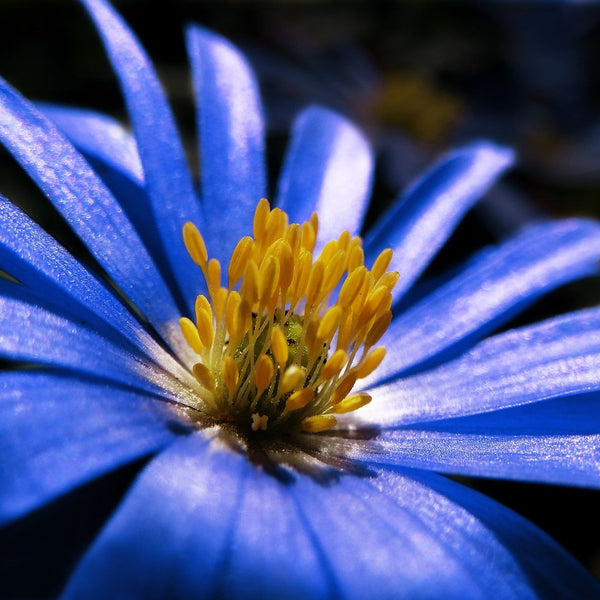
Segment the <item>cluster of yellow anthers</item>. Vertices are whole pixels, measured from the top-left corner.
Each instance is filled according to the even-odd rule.
[[[368,403],[372,398],[366,393],[349,394],[358,379],[366,377],[380,364],[385,354],[384,347],[374,347],[389,325],[391,318],[392,290],[398,279],[398,273],[386,272],[393,254],[388,248],[379,255],[370,271],[365,267],[361,239],[346,231],[325,246],[317,259],[313,257],[318,225],[316,213],[304,224],[289,224],[287,214],[278,208],[271,210],[268,201],[263,198],[256,208],[253,225],[253,237],[243,237],[234,249],[227,270],[227,287],[221,286],[221,265],[215,258],[209,260],[203,238],[194,224],[186,223],[182,232],[188,253],[203,272],[209,296],[198,295],[195,306],[196,323],[184,317],[180,321],[181,329],[188,343],[201,359],[193,368],[205,410],[218,420],[234,421],[253,430],[286,431],[300,430],[314,432],[327,430],[336,424],[335,414],[351,412]]]

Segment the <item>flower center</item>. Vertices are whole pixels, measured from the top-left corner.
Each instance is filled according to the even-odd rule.
[[[385,348],[375,346],[391,322],[392,290],[398,279],[398,273],[387,271],[393,253],[388,248],[380,254],[369,271],[365,266],[361,239],[345,231],[338,238],[327,243],[317,258],[313,256],[318,227],[317,213],[303,224],[289,224],[288,214],[277,208],[271,210],[268,201],[264,199],[257,204],[253,224],[253,237],[244,237],[236,245],[227,269],[227,287],[221,286],[221,265],[215,258],[209,259],[203,238],[193,223],[186,223],[183,229],[184,242],[191,257],[202,271],[209,293],[196,297],[194,322],[187,318],[180,319],[181,330],[188,344],[200,357],[192,370],[201,387],[206,412],[219,421],[233,421],[251,430],[319,432],[336,425],[336,414],[352,412],[372,400],[367,393],[350,394],[355,383],[378,367],[385,355]]]

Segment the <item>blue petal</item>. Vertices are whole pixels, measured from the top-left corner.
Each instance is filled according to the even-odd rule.
[[[382,462],[386,464],[398,464],[445,473],[546,483],[600,488],[600,434],[580,435],[552,435],[550,431],[537,435],[478,433],[459,433],[444,431],[436,431],[431,428],[424,431],[416,430],[403,430],[383,433],[372,458],[374,462]]]
[[[138,236],[109,191],[83,158],[52,124],[5,82],[0,79],[0,139],[54,204],[113,280],[162,335],[176,347],[181,345],[180,336],[173,325],[180,313],[169,291]]]
[[[388,359],[372,377],[371,382],[410,372],[417,368],[421,370],[443,362],[465,350],[476,338],[480,338],[552,288],[596,272],[600,254],[600,225],[594,222],[579,220],[567,220],[532,227],[496,249],[485,251],[481,257],[471,262],[463,272],[397,317],[382,340],[388,351]]]
[[[192,70],[196,100],[201,172],[202,195],[205,224],[203,229],[210,253],[225,264],[238,240],[245,235],[251,235],[253,214],[259,200],[266,195],[266,170],[264,152],[264,129],[262,109],[257,82],[243,55],[227,40],[201,27],[192,26],[187,29],[187,44]]]
[[[441,597],[486,598],[499,590],[507,597],[527,597],[532,594],[517,564],[488,529],[461,507],[421,484],[394,474],[372,480],[340,475],[324,484],[294,473],[269,474],[216,441],[210,446],[199,436],[178,442],[149,465],[78,567],[64,597],[140,597],[149,598],[295,598],[318,597],[355,598]]]
[[[140,186],[144,186],[144,174],[135,139],[118,121],[104,114],[89,110],[43,103],[36,103],[37,108],[58,127],[61,132],[87,157],[91,157],[124,176]]]
[[[399,426],[491,411],[563,396],[600,390],[600,371],[597,367],[600,362],[600,309],[596,308],[572,313],[531,326],[518,329],[487,339],[462,357],[431,371],[396,381],[370,390],[374,400],[360,411],[360,417],[375,425]]]
[[[160,347],[114,296],[98,280],[51,237],[42,230],[22,212],[4,198],[0,197],[0,263],[5,271],[27,287],[37,303],[42,306],[78,322],[85,323],[91,328],[101,332],[102,336],[127,347],[132,347],[182,379],[186,380],[186,373],[170,354]]]
[[[578,407],[578,401],[571,399],[569,403],[562,403],[548,419],[547,411],[532,407],[513,409],[497,423],[496,414],[445,421],[418,428],[384,430],[372,439],[352,439],[336,438],[323,442],[331,454],[371,464],[391,465],[431,470],[443,473],[568,485],[600,488],[600,435],[598,431],[598,400],[591,406]],[[595,433],[577,433],[577,429],[589,430],[595,425]],[[558,423],[559,434],[554,428],[553,417]],[[565,431],[568,425],[573,425],[574,431]],[[552,405],[553,400],[541,404]]]
[[[148,197],[145,187],[144,174],[135,139],[120,123],[101,113],[68,107],[39,103],[36,105],[80,151],[116,198],[154,260],[162,275],[167,278],[172,277],[170,267],[162,249],[162,244],[156,221],[149,207]]]
[[[88,10],[100,33],[108,55],[122,87],[144,171],[146,189],[162,244],[163,255],[170,266],[190,311],[200,287],[195,277],[190,277],[190,272],[196,273],[196,269],[182,242],[182,226],[187,221],[192,221],[199,227],[203,226],[202,216],[173,116],[159,81],[147,56],[132,32],[110,5],[102,0],[81,0]]]
[[[342,476],[339,481],[323,486],[303,477],[292,490],[311,530],[317,538],[325,558],[336,575],[341,598],[487,598],[491,597],[516,598],[533,596],[518,566],[490,532],[462,508],[407,477],[400,479],[389,472],[386,477],[364,478]]]
[[[363,135],[348,121],[336,113],[320,107],[310,107],[301,113],[294,126],[291,143],[286,156],[279,183],[276,204],[288,213],[291,221],[301,223],[308,220],[315,210],[319,216],[319,247],[337,237],[345,230],[359,234],[369,200],[373,167],[373,158],[371,150]]]
[[[195,402],[190,398],[191,390],[152,362],[135,355],[114,344],[95,332],[79,324],[42,309],[38,306],[8,296],[3,288],[4,296],[0,295],[0,311],[2,327],[0,331],[0,356],[13,361],[23,361],[71,369],[79,373],[92,375],[151,393],[158,394],[175,402]]]
[[[560,598],[576,600],[585,599],[592,599],[600,597],[600,586],[597,580],[551,539],[531,523],[509,510],[484,496],[450,480],[432,473],[418,472],[411,470],[408,475],[462,507],[480,521],[500,543],[504,545],[518,563],[528,584],[532,589],[536,598]],[[489,597],[502,597],[492,591]]]
[[[600,439],[600,396],[596,394],[586,394],[576,397],[570,397],[483,414],[437,422],[416,430],[384,432],[381,437],[382,442],[381,451],[391,462],[399,460],[404,464],[444,472],[560,484],[600,487],[600,454],[598,450]]]
[[[469,145],[446,156],[412,185],[394,205],[388,210],[365,236],[365,255],[367,264],[371,263],[384,248],[391,247],[395,252],[389,269],[400,272],[401,277],[393,293],[397,300],[408,290],[452,232],[466,211],[477,201],[512,162],[514,157],[510,150],[484,142]]]
[[[202,436],[193,436],[174,445],[149,465],[77,569],[65,593],[66,598],[142,597],[149,600],[153,598],[289,598],[326,597],[328,583],[324,569],[285,486],[229,449],[209,448]]]
[[[3,458],[0,465],[0,524],[4,524],[48,502],[57,496],[103,473],[159,449],[173,437],[165,424],[174,418],[154,399],[103,384],[85,382],[53,374],[32,372],[5,372],[0,374],[0,448]]]

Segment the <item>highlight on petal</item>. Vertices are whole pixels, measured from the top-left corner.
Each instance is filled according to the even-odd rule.
[[[149,202],[144,179],[144,174],[135,139],[121,124],[106,115],[92,111],[41,103],[35,104],[59,129],[83,155],[116,198],[137,232],[163,276],[169,278],[171,274],[170,266],[163,252],[161,238]]]
[[[430,371],[369,390],[374,400],[361,410],[360,417],[373,425],[397,427],[486,412],[564,396],[600,390],[600,371],[597,366],[600,360],[600,309],[596,308],[572,313],[530,326],[517,329],[489,338],[461,357]]]
[[[450,281],[396,317],[382,340],[388,351],[388,361],[370,378],[370,383],[430,367],[443,362],[465,350],[473,341],[494,329],[548,291],[565,283],[597,272],[600,259],[600,225],[591,221],[573,219],[532,226],[514,238],[494,249],[486,250]]]
[[[506,549],[518,564],[528,588],[528,594],[536,598],[559,597],[574,600],[597,597],[600,593],[600,585],[597,579],[590,574],[574,559],[536,526],[490,499],[460,484],[432,473],[411,470],[399,471],[449,501],[461,507],[482,525],[489,529],[490,534]],[[385,492],[395,494],[395,486],[390,485]],[[497,595],[492,590],[489,596]]]
[[[600,455],[599,450],[600,394],[579,395],[520,406],[488,413],[393,429],[385,429],[363,440],[358,432],[350,440],[341,436],[329,439],[319,452],[367,463],[416,468],[451,474],[600,488]]]
[[[486,142],[472,143],[448,154],[414,183],[405,192],[365,235],[365,255],[369,264],[385,248],[390,247],[395,251],[390,269],[401,273],[400,281],[394,290],[394,298],[398,299],[408,290],[452,232],[466,212],[513,162],[513,153],[509,149]]]
[[[600,454],[598,450],[600,439],[600,393],[587,393],[483,414],[445,420],[405,430],[385,431],[380,438],[382,443],[377,452],[386,453],[388,463],[401,458],[402,464],[440,472],[485,477],[498,477],[508,479],[600,488]]]
[[[499,478],[519,481],[600,488],[600,456],[598,450],[600,442],[600,434],[579,435],[569,434],[553,435],[549,430],[540,435],[498,434],[491,427],[489,432],[482,428],[481,433],[462,433],[428,428],[424,430],[409,429],[384,432],[376,444],[363,445],[359,452],[363,451],[370,461],[386,464],[397,464],[449,474]],[[353,444],[349,444],[342,451],[352,456]]]
[[[296,120],[289,149],[285,158],[279,182],[276,205],[288,213],[291,221],[301,223],[310,219],[311,214],[316,211],[319,217],[318,248],[322,247],[328,240],[337,238],[345,229],[354,234],[359,234],[366,211],[370,194],[374,162],[372,152],[367,141],[355,126],[340,115],[322,107],[313,106],[303,111]]]
[[[122,88],[142,164],[150,206],[162,244],[163,261],[169,265],[189,312],[193,315],[193,302],[199,290],[197,283],[189,274],[192,263],[181,241],[181,231],[185,222],[191,221],[200,226],[203,222],[202,215],[173,115],[153,67],[146,54],[133,33],[112,7],[103,0],[81,0],[95,23]]]
[[[2,318],[2,329],[0,333],[0,357],[13,361],[21,361],[69,369],[82,374],[92,375],[149,393],[158,395],[177,403],[187,402],[193,406],[195,401],[192,390],[180,382],[171,374],[164,371],[152,362],[135,355],[125,349],[114,344],[93,330],[19,299],[11,298],[5,294],[0,296],[0,314]],[[28,298],[22,291],[19,295],[23,298]]]
[[[396,598],[401,593],[404,598],[457,598],[461,597],[484,598],[501,589],[502,597],[511,598],[526,594],[527,586],[517,565],[511,557],[484,527],[459,507],[407,478],[397,484],[397,489],[392,492],[382,491],[390,485],[382,476],[376,478],[344,477],[323,487],[307,478],[300,478],[297,486],[291,488],[309,527],[322,550],[324,559],[336,575],[340,598]]]
[[[84,597],[95,598],[118,595],[151,598],[229,597],[234,598],[297,598],[330,596],[330,577],[285,485],[228,448],[209,448],[206,439],[200,434],[178,442],[148,465],[119,508],[80,563],[65,592],[64,598]]]
[[[205,219],[203,233],[220,263],[227,263],[235,245],[240,238],[251,233],[252,218],[257,202],[267,195],[266,168],[264,152],[264,129],[262,105],[256,80],[244,56],[229,41],[210,31],[198,26],[190,26],[186,32],[186,40],[192,71],[196,101],[203,208]]]
[[[119,122],[105,114],[85,109],[42,103],[36,103],[37,107],[48,119],[52,121],[80,152],[87,157],[92,157],[106,166],[119,172],[140,186],[144,186],[144,174],[135,139]]]
[[[48,197],[112,279],[159,332],[176,350],[182,348],[182,341],[176,325],[179,312],[171,294],[140,239],[113,196],[83,158],[49,121],[5,82],[0,79],[0,140]]]
[[[102,333],[104,338],[141,353],[183,381],[191,381],[182,366],[148,334],[116,298],[82,265],[20,210],[0,196],[0,263],[3,269],[27,288],[36,304],[77,322],[86,323],[88,327]]]
[[[174,416],[161,408],[161,402],[149,396],[123,390],[108,384],[81,380],[63,375],[30,371],[0,372],[0,448],[3,458],[0,465],[0,524],[5,524],[31,511],[93,478],[133,460],[158,450],[173,438],[166,425]]]
[[[99,598],[99,583],[104,594],[138,594],[148,598],[173,597],[288,598],[325,597],[397,597],[400,589],[405,597],[459,597],[467,591],[471,597],[484,598],[501,589],[507,598],[525,596],[532,592],[517,563],[485,525],[456,503],[409,478],[393,474],[374,480],[343,476],[321,484],[304,475],[280,473],[280,477],[260,469],[215,441],[211,445],[198,435],[176,444],[148,466],[79,565],[66,590],[65,597]]]

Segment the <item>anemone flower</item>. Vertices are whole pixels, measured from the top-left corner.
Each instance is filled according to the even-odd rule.
[[[194,25],[186,31],[198,109],[201,169],[199,194],[188,170],[170,110],[148,58],[126,25],[104,0],[83,0],[101,35],[124,92],[133,132],[97,112],[30,104],[3,81],[0,88],[0,138],[86,245],[96,262],[91,271],[10,203],[0,200],[1,244],[0,349],[10,367],[1,373],[1,521],[6,526],[95,478],[142,457],[151,457],[66,582],[64,598],[365,598],[600,597],[597,581],[542,532],[515,514],[438,472],[595,487],[599,484],[598,453],[600,310],[586,310],[480,340],[511,315],[551,288],[594,272],[600,256],[600,225],[579,219],[535,225],[497,247],[486,249],[433,288],[414,283],[467,210],[513,160],[509,150],[481,141],[450,153],[413,185],[361,239],[357,237],[366,211],[373,161],[363,136],[341,116],[317,107],[308,108],[296,121],[271,210],[267,200],[261,109],[255,81],[242,55],[223,38]]]

